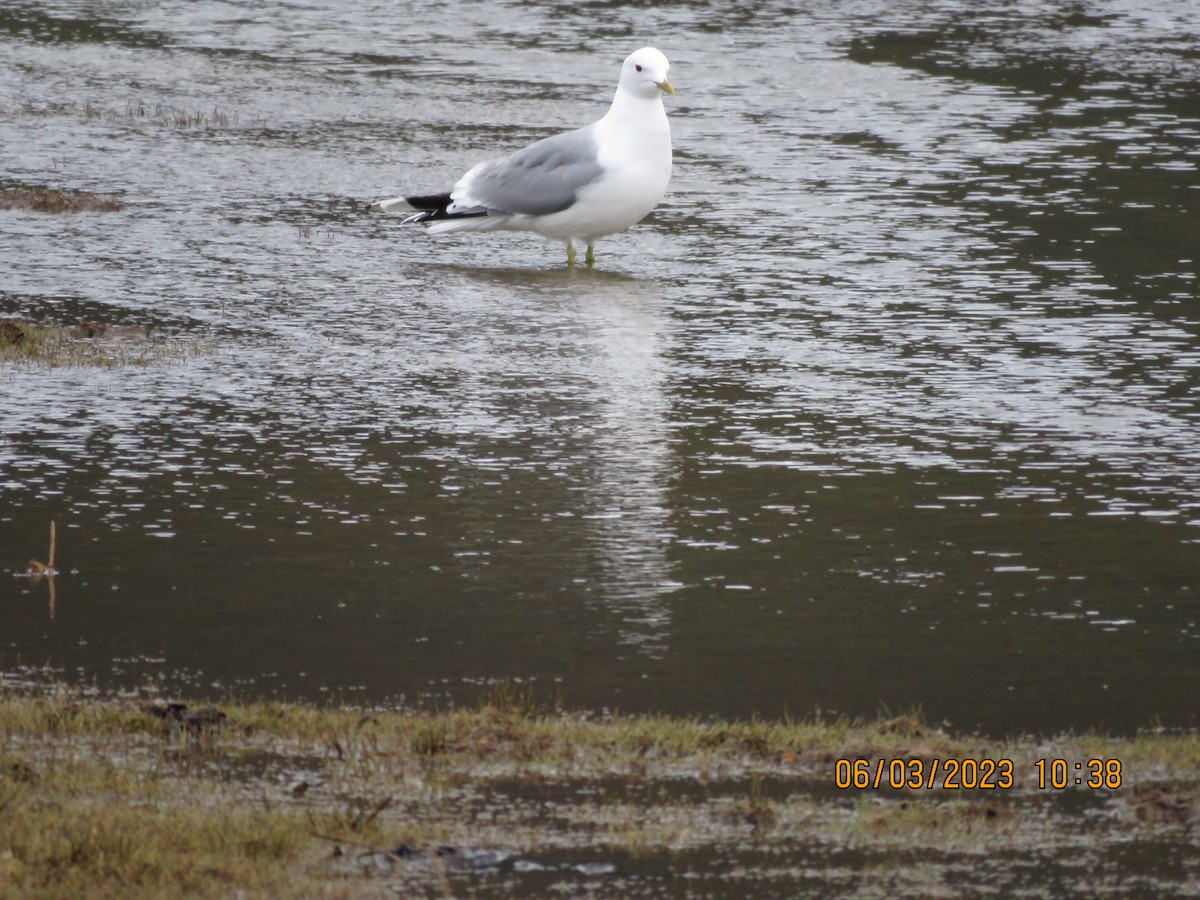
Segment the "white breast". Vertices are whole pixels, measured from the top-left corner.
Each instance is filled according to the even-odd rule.
[[[647,100],[638,98],[625,103],[616,103],[606,116],[596,123],[599,150],[598,159],[606,174],[580,192],[576,203],[563,212],[538,218],[533,224],[534,230],[546,236],[561,239],[590,240],[625,230],[638,222],[656,207],[665,194],[671,176],[672,152],[669,124],[660,99]]]

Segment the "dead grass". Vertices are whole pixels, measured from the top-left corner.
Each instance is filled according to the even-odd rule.
[[[150,103],[143,101],[127,102],[123,109],[112,108],[89,100],[83,104],[71,103],[34,105],[26,103],[15,111],[24,116],[39,117],[64,115],[81,117],[87,121],[101,121],[126,124],[145,123],[179,129],[206,129],[236,127],[241,124],[241,115],[236,111],[231,112],[215,106],[211,109],[191,108],[162,102]],[[266,121],[260,116],[254,116],[249,121],[250,126],[262,126]]]
[[[20,185],[0,188],[0,210],[19,210],[53,214],[91,212],[113,212],[123,210],[123,202],[115,195],[76,190]]]
[[[636,716],[593,717],[538,705],[528,697],[496,695],[479,708],[434,712],[320,708],[272,702],[222,705],[222,712],[89,696],[58,685],[48,690],[5,690],[0,696],[0,877],[5,896],[367,896],[541,893],[542,859],[707,852],[727,858],[852,850],[886,871],[895,854],[921,858],[934,879],[976,857],[993,877],[1005,857],[1019,870],[1023,853],[1074,866],[1132,839],[1189,847],[1200,818],[1200,745],[1195,734],[1155,734],[1124,741],[1092,735],[995,743],[949,735],[918,722],[717,721]],[[930,753],[961,757],[1011,755],[1019,778],[1011,792],[835,790],[832,763],[846,756],[915,759]],[[1048,752],[1068,758],[1121,757],[1128,782],[1120,790],[1088,793],[1037,790],[1031,762]],[[796,884],[778,872],[758,888],[794,894]],[[555,892],[580,893],[576,870],[568,865]]]
[[[123,113],[105,109],[94,105],[88,102],[83,111],[85,118],[92,119],[98,118],[134,120],[141,119],[152,121],[175,128],[187,129],[208,128],[224,128],[239,125],[241,115],[235,111],[231,113],[216,107],[210,110],[192,109],[161,103],[151,105],[141,102],[127,104]],[[261,119],[256,117],[251,124],[261,124]]]
[[[177,363],[212,352],[212,346],[204,340],[164,338],[145,326],[124,326],[98,322],[81,322],[73,325],[43,324],[22,320],[0,318],[0,363],[21,363],[42,367],[106,367],[146,366],[158,363]]]

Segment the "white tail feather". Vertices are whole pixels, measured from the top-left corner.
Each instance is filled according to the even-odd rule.
[[[391,199],[378,201],[370,205],[385,212],[402,211],[411,211],[416,208],[412,207],[403,196]]]

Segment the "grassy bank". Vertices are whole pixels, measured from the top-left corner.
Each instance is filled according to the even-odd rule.
[[[771,895],[958,896],[967,884],[986,884],[1003,894],[1019,889],[1029,896],[1168,894],[1200,881],[1200,738],[1194,734],[1146,734],[1129,740],[1083,735],[999,742],[949,735],[909,718],[872,722],[727,722],[649,717],[596,717],[541,708],[525,696],[498,691],[478,708],[441,712],[318,708],[274,703],[174,706],[91,696],[60,687],[7,689],[0,697],[0,880],[6,896],[468,896],[732,896]],[[835,783],[850,757],[869,760],[856,771],[874,777],[877,759],[930,771],[933,760],[1012,760],[1012,787],[969,790],[923,787],[840,789]],[[1120,760],[1120,786],[1039,788],[1037,760]]]

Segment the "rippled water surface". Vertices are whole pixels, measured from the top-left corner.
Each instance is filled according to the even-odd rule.
[[[0,212],[0,314],[47,322],[143,325],[195,352],[138,366],[0,368],[0,669],[51,666],[85,680],[364,700],[464,698],[493,680],[520,680],[576,706],[739,716],[921,709],[932,719],[991,732],[1197,724],[1195,689],[1200,672],[1200,36],[1189,3],[1006,4],[841,2],[732,6],[429,4],[17,2],[0,6],[0,182],[118,193],[123,212],[70,215]],[[671,57],[676,165],[669,198],[647,222],[598,244],[598,270],[567,272],[560,246],[526,235],[430,236],[367,208],[377,198],[447,188],[469,165],[604,113],[623,56],[650,42]],[[58,523],[58,576],[52,585],[21,577],[29,557],[44,558],[51,519]]]

